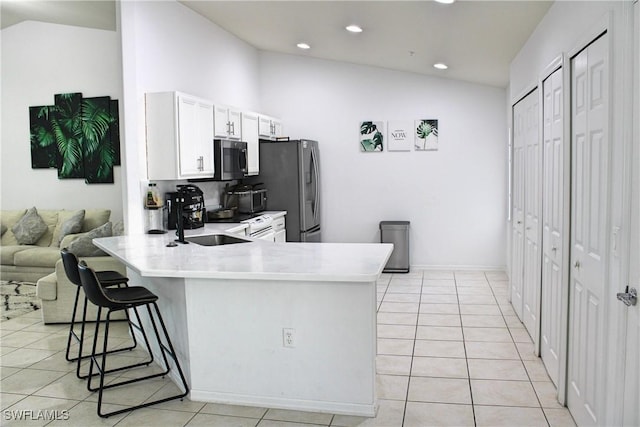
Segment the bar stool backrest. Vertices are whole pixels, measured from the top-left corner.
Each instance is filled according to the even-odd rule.
[[[65,272],[69,280],[74,284],[78,286],[82,286],[82,284],[78,269],[78,258],[71,252],[66,248],[61,249],[61,254]]]
[[[104,293],[103,289],[98,280],[95,273],[91,268],[87,266],[85,262],[81,261],[78,265],[77,269],[78,269],[83,289],[88,299],[97,306],[102,307],[112,307],[114,304]]]

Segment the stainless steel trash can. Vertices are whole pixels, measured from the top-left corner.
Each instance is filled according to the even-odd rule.
[[[383,271],[390,273],[408,273],[410,268],[409,263],[410,258],[409,253],[409,231],[410,221],[380,221],[380,228],[381,243],[393,243],[394,247],[393,251]]]

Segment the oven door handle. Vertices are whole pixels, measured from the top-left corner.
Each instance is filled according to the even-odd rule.
[[[250,237],[260,239],[270,235],[275,235],[275,233],[272,227],[268,227],[266,228],[261,230],[253,233],[251,233]]]

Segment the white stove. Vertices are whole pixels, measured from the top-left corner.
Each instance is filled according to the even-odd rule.
[[[247,235],[254,238],[262,239],[267,240],[274,241],[275,234],[274,230],[272,226],[273,220],[272,216],[267,214],[263,214],[240,222],[248,225],[247,230]]]

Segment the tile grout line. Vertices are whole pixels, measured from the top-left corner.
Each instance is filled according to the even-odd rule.
[[[404,426],[405,421],[408,402],[409,392],[411,383],[413,362],[414,361],[415,349],[417,337],[417,330],[419,323],[420,310],[420,306],[422,299],[422,290],[424,282],[424,271],[421,275],[420,292],[418,302],[418,310],[416,314],[415,329],[412,349],[411,360],[408,379],[407,389],[404,402],[404,406],[402,422],[401,426]]]
[[[533,384],[531,377],[527,369],[521,354],[517,346],[510,328],[508,327],[503,310],[499,303],[494,291],[493,286],[491,286],[491,282],[486,275],[485,271],[485,277],[488,281],[491,292],[498,305],[502,318],[505,323],[508,332],[510,337],[513,342],[519,357],[528,379],[529,379],[529,383],[533,390],[540,409],[547,424],[547,427],[551,425],[543,408],[542,404]]]
[[[458,308],[458,313],[460,320],[460,325],[462,336],[462,341],[465,354],[465,364],[467,369],[469,392],[470,392],[471,406],[473,418],[474,426],[477,426],[476,414],[475,413],[475,407],[473,397],[473,390],[471,386],[471,378],[469,366],[469,360],[467,352],[466,343],[464,332],[464,327],[462,319],[462,314],[460,308],[460,302],[458,290],[457,278],[454,271],[454,282],[456,290],[456,296]]]

